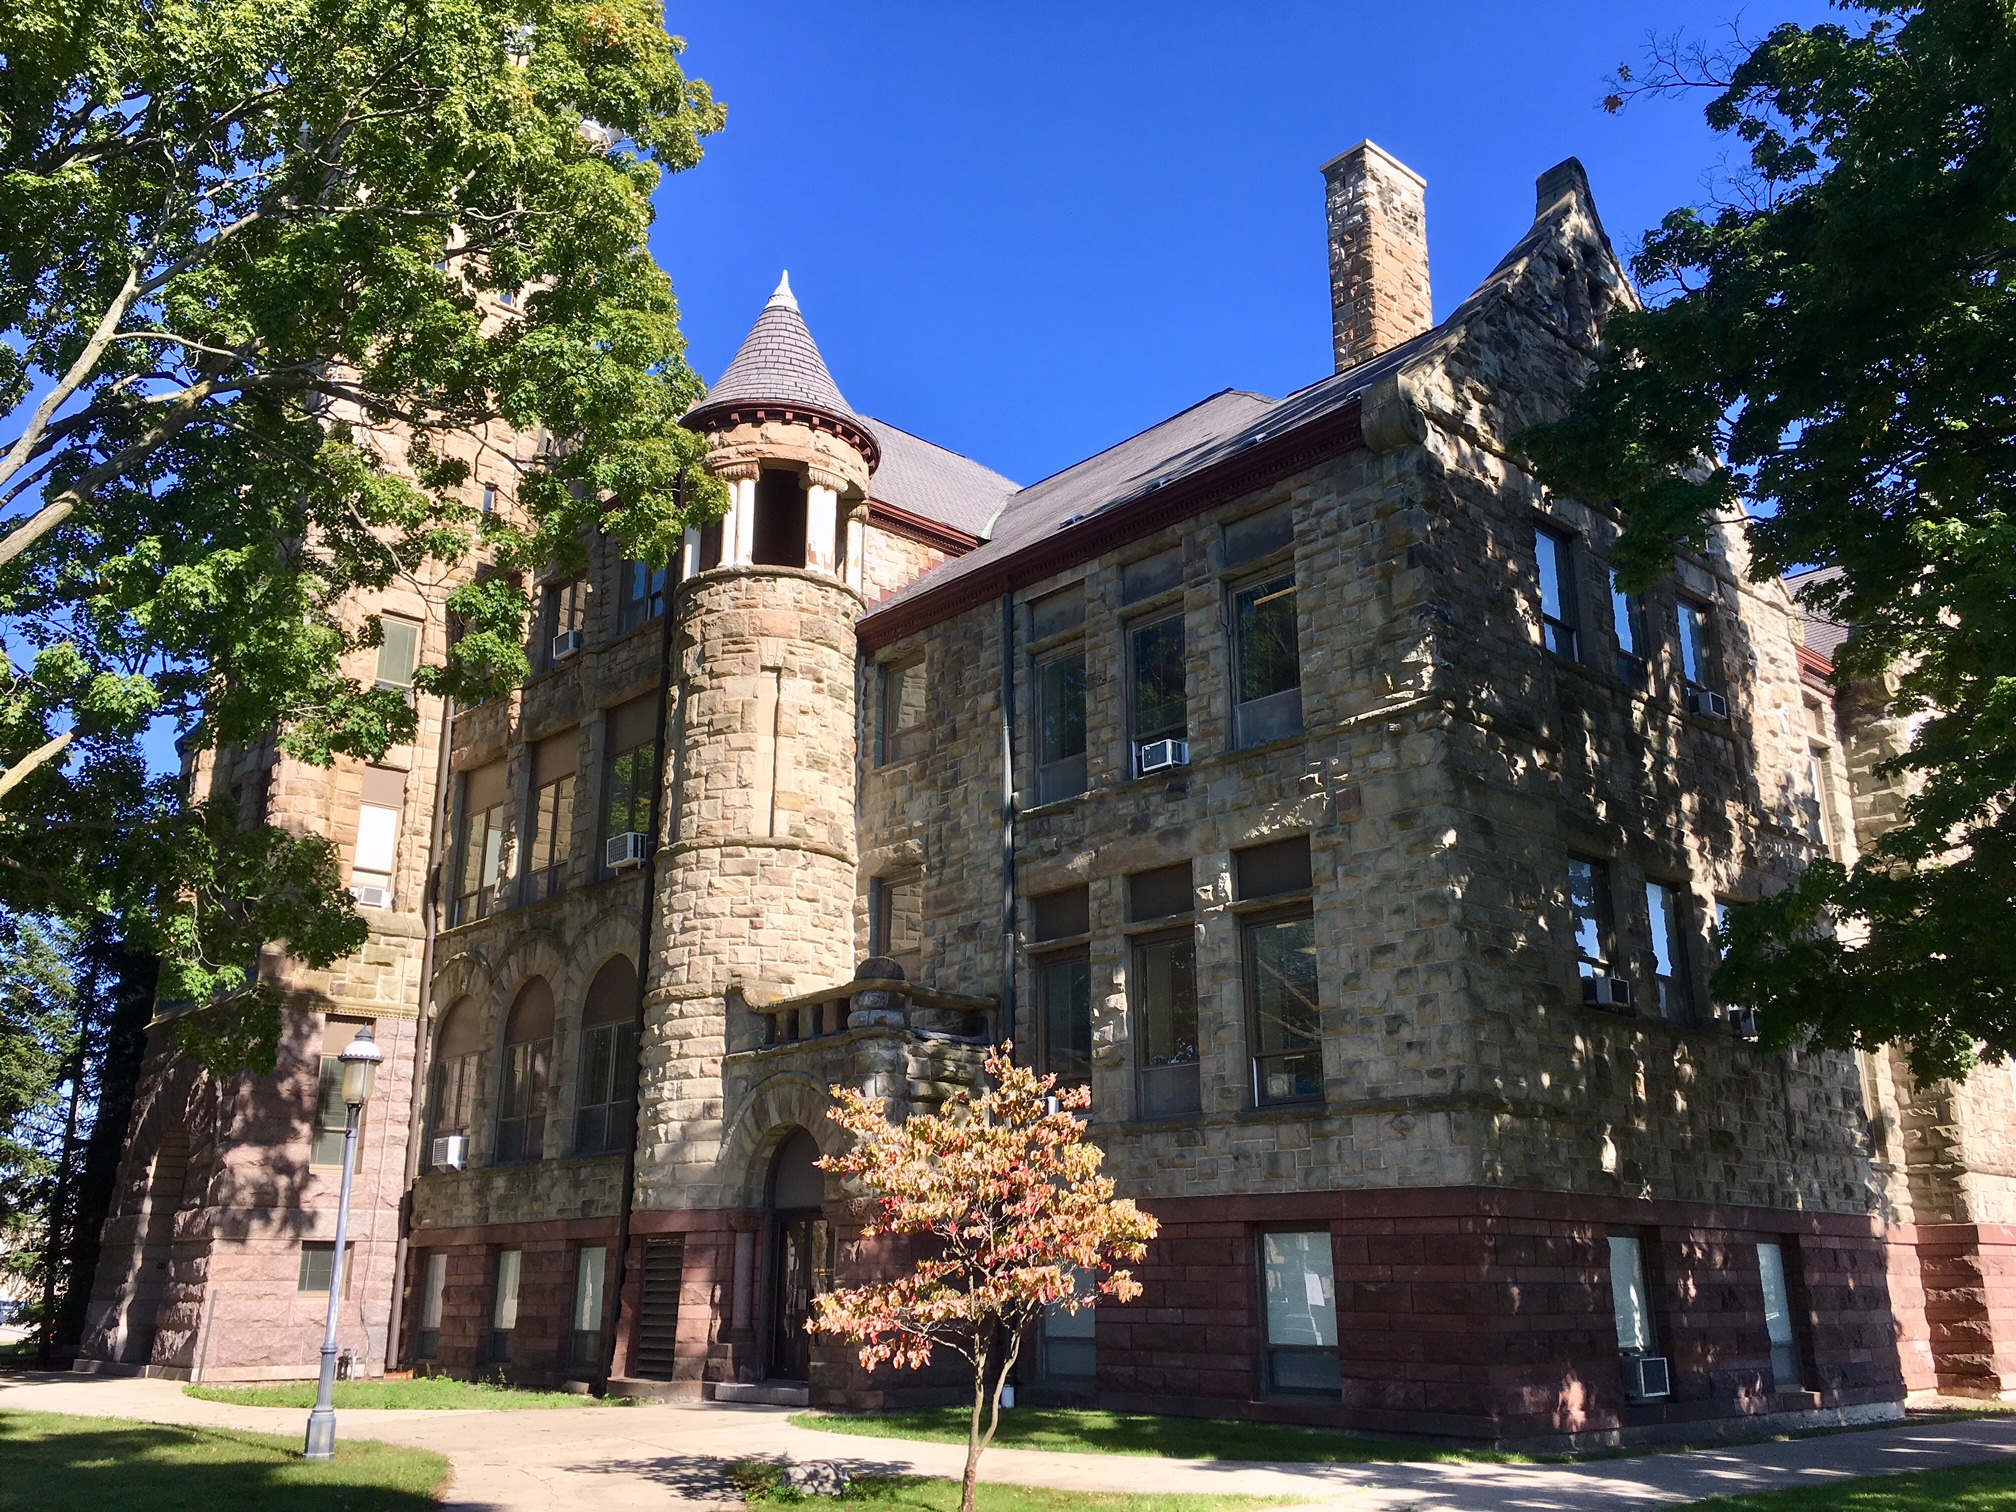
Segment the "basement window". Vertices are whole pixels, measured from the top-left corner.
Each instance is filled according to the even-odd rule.
[[[1267,1232],[1259,1235],[1259,1258],[1263,1287],[1265,1338],[1265,1387],[1270,1394],[1335,1396],[1341,1388],[1338,1348],[1335,1280],[1331,1236],[1327,1230]]]

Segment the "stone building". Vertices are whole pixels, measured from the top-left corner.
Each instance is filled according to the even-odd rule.
[[[825,1089],[843,1081],[886,1095],[899,1115],[971,1082],[990,1039],[1092,1092],[1091,1130],[1122,1186],[1162,1220],[1137,1303],[1050,1321],[1024,1372],[1027,1397],[1505,1441],[1590,1442],[1895,1417],[1907,1385],[1932,1384],[1926,1224],[1936,1222],[1886,1144],[1883,1070],[1831,1052],[1765,1056],[1706,991],[1718,911],[1783,886],[1829,840],[1815,813],[1848,813],[1854,755],[1789,592],[1748,581],[1741,535],[1727,531],[1642,599],[1612,592],[1605,556],[1622,523],[1605,506],[1549,497],[1515,463],[1512,437],[1567,405],[1612,309],[1635,299],[1574,161],[1540,176],[1532,228],[1446,321],[1430,315],[1423,181],[1368,142],[1327,165],[1335,374],[1283,399],[1230,389],[1029,488],[848,407],[785,284],[691,425],[733,504],[659,574],[594,545],[584,577],[542,583],[535,676],[511,698],[457,712],[448,744],[420,1105],[392,1362],[658,1394],[880,1406],[928,1396],[930,1381],[859,1368],[801,1331],[812,1294],[890,1262],[858,1237],[859,1211],[811,1163],[834,1142]],[[398,1190],[371,1199],[388,1233]]]

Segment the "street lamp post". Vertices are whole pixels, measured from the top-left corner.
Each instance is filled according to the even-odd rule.
[[[346,1107],[346,1128],[339,1200],[317,1402],[308,1419],[304,1457],[311,1460],[333,1459],[335,1444],[335,1418],[333,1397],[338,1351],[337,1343],[351,1195],[361,1108],[368,1099],[383,1054],[375,1044],[371,1028],[365,1026],[339,1056],[342,1097]]]

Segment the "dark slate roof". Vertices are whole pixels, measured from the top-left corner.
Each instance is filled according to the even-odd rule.
[[[1852,627],[1819,613],[1805,602],[1805,589],[1838,580],[1842,574],[1839,566],[1786,575],[1784,584],[1801,605],[1805,647],[1832,661],[1849,636]]]
[[[735,357],[694,415],[730,402],[770,401],[808,405],[842,416],[853,416],[809,331],[789,284],[787,271]]]
[[[876,418],[860,417],[881,448],[881,457],[869,491],[875,500],[951,526],[970,535],[984,538],[1003,500],[1018,490],[1017,483],[973,460],[929,442]]]
[[[1439,332],[1432,330],[1370,360],[1322,380],[1280,400],[1249,391],[1225,389],[1121,443],[1009,496],[984,545],[936,568],[878,605],[869,620],[924,591],[936,592],[1073,527],[1211,467],[1260,442],[1343,409],[1369,387],[1409,360]]]

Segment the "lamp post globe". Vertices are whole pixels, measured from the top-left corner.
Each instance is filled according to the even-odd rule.
[[[341,1096],[346,1108],[346,1126],[338,1211],[333,1245],[324,1340],[321,1351],[318,1399],[308,1419],[304,1457],[313,1460],[333,1459],[335,1442],[333,1394],[338,1355],[337,1341],[346,1262],[347,1232],[361,1109],[370,1096],[383,1053],[375,1043],[371,1027],[365,1026],[339,1056]]]

